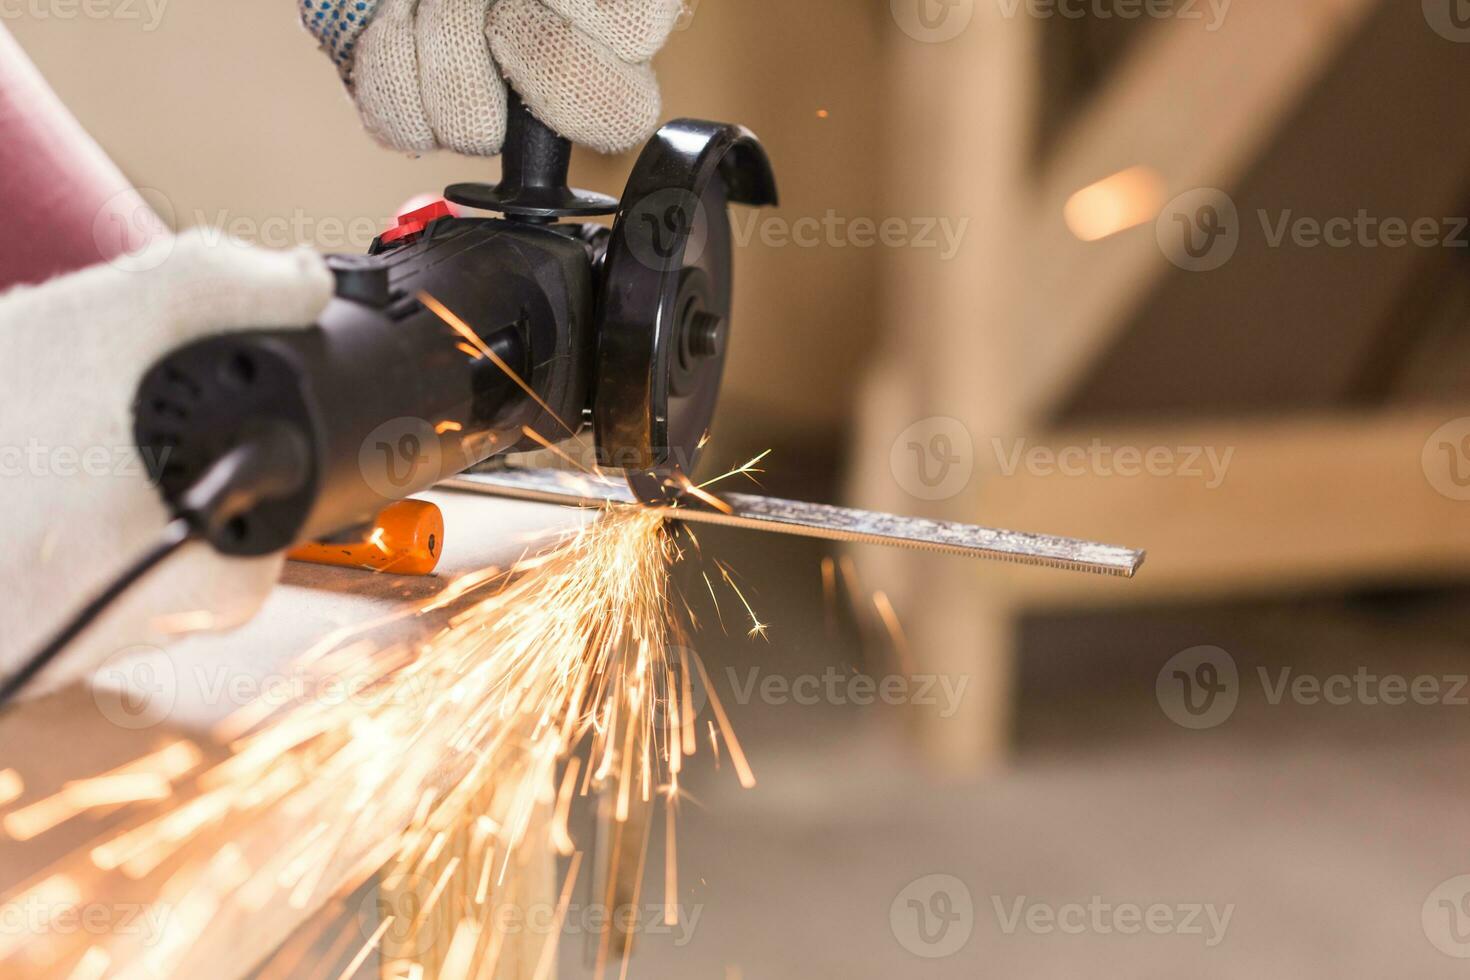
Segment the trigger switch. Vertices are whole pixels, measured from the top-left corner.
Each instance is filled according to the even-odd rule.
[[[386,307],[392,299],[387,268],[364,257],[350,256],[330,256],[327,263],[335,278],[335,294],[339,297],[355,301],[374,308]]]

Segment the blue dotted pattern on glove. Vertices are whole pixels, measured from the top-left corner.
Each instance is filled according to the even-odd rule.
[[[344,80],[350,82],[356,42],[376,11],[380,0],[298,0],[303,24],[318,40],[337,66]]]

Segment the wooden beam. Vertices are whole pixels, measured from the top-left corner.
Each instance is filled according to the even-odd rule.
[[[1135,580],[1121,581],[1006,567],[980,569],[982,595],[1000,590],[1022,605],[1132,602],[1195,596],[1256,595],[1470,575],[1470,503],[1447,494],[1444,472],[1425,465],[1425,454],[1442,461],[1445,450],[1430,441],[1448,422],[1470,416],[1470,406],[1181,426],[1052,433],[1025,445],[998,443],[977,448],[987,470],[974,481],[972,520],[1004,526],[1092,538],[1148,549],[1149,559]],[[1087,471],[1073,477],[1053,470],[1053,461],[1066,457]],[[1023,460],[1012,474],[1001,472],[997,455]],[[1133,472],[1144,465],[1153,451],[1156,475]],[[1088,452],[1104,461],[1099,465],[1078,463]]]
[[[1161,279],[1173,272],[1155,238],[1153,216],[1164,203],[1194,188],[1232,188],[1264,151],[1285,119],[1297,108],[1363,20],[1381,0],[1332,0],[1326,3],[1234,2],[1216,31],[1206,20],[1161,19],[1063,140],[1039,178],[1030,212],[1016,225],[1009,305],[998,326],[1034,338],[1018,362],[1021,417],[1043,417],[1125,325],[1136,306]],[[1099,242],[1083,242],[1067,228],[1063,210],[1073,193],[1116,172],[1141,165],[1157,175],[1157,195],[1147,224]]]

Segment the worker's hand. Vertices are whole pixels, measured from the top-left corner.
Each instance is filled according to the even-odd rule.
[[[208,334],[241,329],[304,326],[314,323],[333,293],[332,277],[321,256],[308,251],[274,252],[191,234],[156,241],[148,250],[37,285],[0,294],[0,511],[5,517],[5,562],[0,572],[0,672],[7,677],[57,633],[75,613],[157,540],[169,517],[133,439],[131,402],[142,375],[163,353]],[[91,671],[113,654],[180,628],[233,626],[254,614],[280,572],[280,556],[246,560],[221,557],[205,544],[192,542],[136,585],[23,692],[40,694]]]
[[[298,0],[304,22],[339,66],[370,133],[389,146],[414,153],[443,148],[470,155],[495,155],[501,150],[507,129],[507,78],[536,117],[567,138],[608,153],[636,146],[654,131],[660,112],[660,96],[650,59],[661,48],[682,10],[682,0]]]

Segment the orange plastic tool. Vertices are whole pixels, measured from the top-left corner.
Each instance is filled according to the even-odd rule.
[[[296,547],[288,553],[289,559],[319,564],[370,569],[374,571],[405,575],[429,575],[437,567],[444,539],[444,523],[442,513],[434,503],[410,499],[394,503],[382,510],[366,533],[342,540],[313,542]]]

